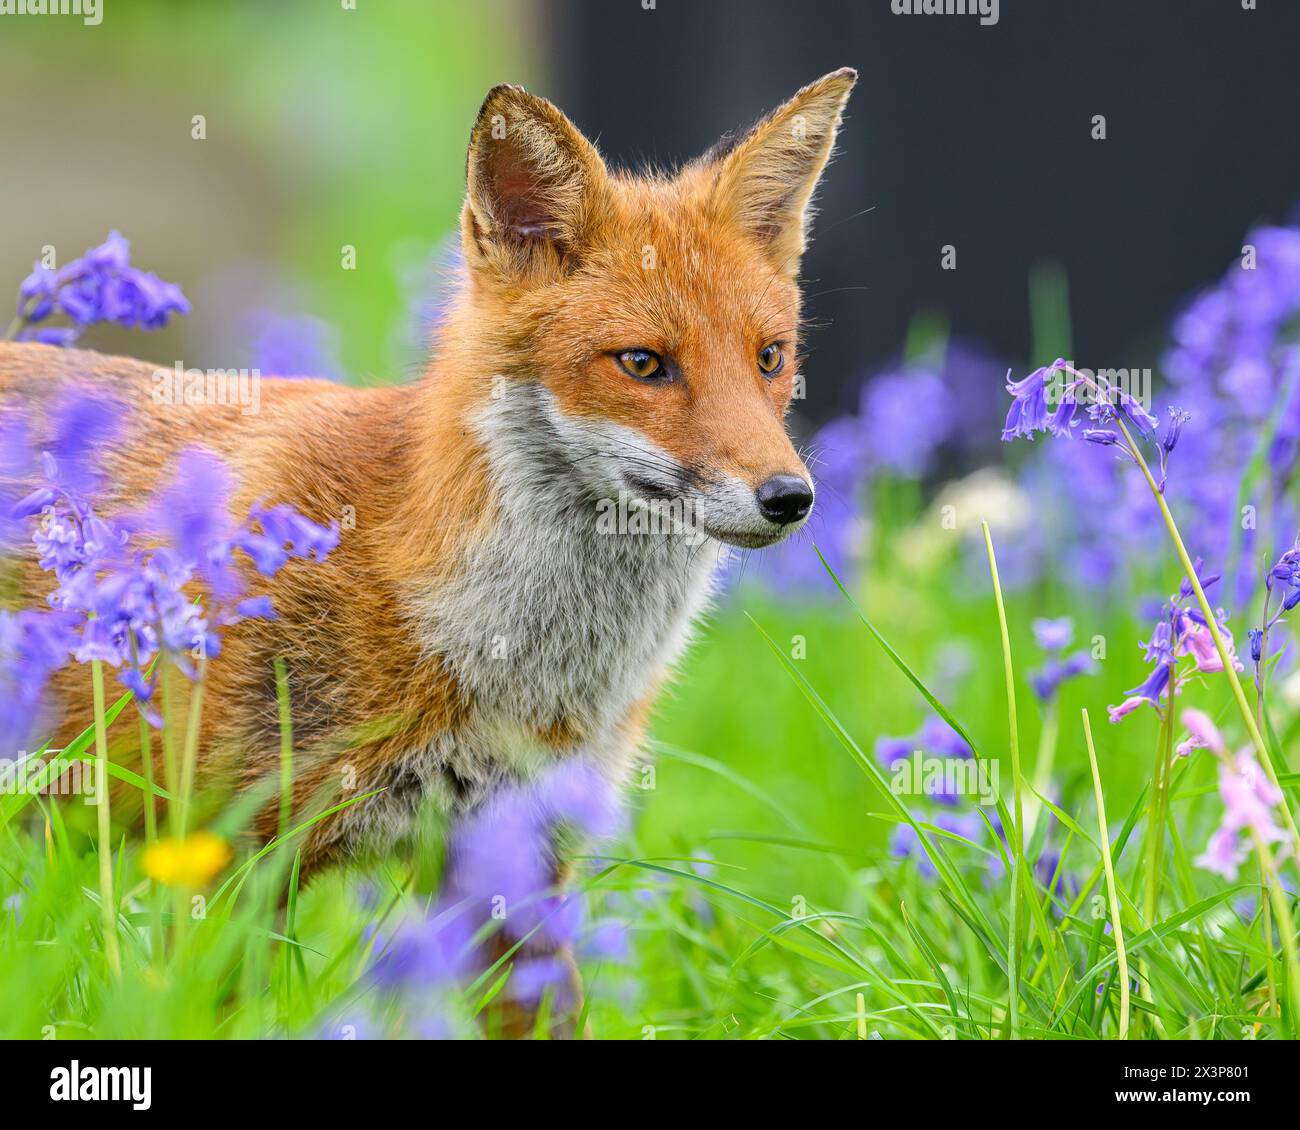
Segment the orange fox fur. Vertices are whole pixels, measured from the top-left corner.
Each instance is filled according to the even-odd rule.
[[[179,451],[196,444],[226,458],[240,479],[236,518],[256,499],[290,503],[323,524],[353,511],[338,548],[323,564],[292,563],[271,581],[249,576],[252,591],[269,591],[279,618],[237,624],[206,673],[198,777],[203,790],[249,788],[278,776],[280,736],[273,661],[286,661],[295,749],[295,811],[380,788],[384,791],[315,825],[303,849],[309,871],[366,840],[399,835],[420,799],[431,794],[450,811],[475,804],[498,783],[571,755],[595,757],[615,781],[628,771],[650,705],[707,597],[711,569],[725,545],[768,545],[797,525],[774,527],[755,511],[753,490],[776,474],[808,478],[782,424],[798,371],[799,297],[796,278],[813,193],[856,76],[842,69],[806,87],[739,140],[728,140],[671,177],[610,172],[594,148],[554,106],[513,86],[490,91],[471,133],[461,233],[465,274],[422,379],[413,386],[359,389],[310,380],[263,380],[260,413],[244,415],[236,407],[155,405],[151,364],[31,344],[0,344],[2,404],[38,411],[59,388],[86,383],[126,405],[127,435],[107,456],[108,493],[95,501],[101,514],[139,506],[170,473]],[[590,511],[598,500],[623,494],[633,509],[673,496],[692,503],[705,537],[693,540],[679,534],[591,536]],[[54,746],[89,723],[86,670],[65,670],[52,690],[60,720]],[[618,358],[637,349],[664,359],[658,377],[638,380]],[[114,758],[138,758],[135,727],[125,719],[114,726]],[[26,599],[42,601],[51,581],[31,564],[25,575]],[[774,377],[759,369],[758,354],[776,342],[785,361]],[[262,837],[275,833],[276,805],[270,798],[256,825]]]

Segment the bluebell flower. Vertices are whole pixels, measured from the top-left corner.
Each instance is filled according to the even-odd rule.
[[[1108,707],[1111,722],[1117,722],[1144,703],[1160,709],[1162,697],[1169,702],[1180,692],[1183,676],[1175,677],[1179,661],[1190,657],[1195,674],[1223,672],[1223,664],[1203,615],[1197,607],[1189,607],[1192,597],[1191,584],[1185,577],[1176,593],[1163,605],[1149,640],[1141,644],[1146,662],[1154,665],[1151,674],[1138,686],[1125,692],[1129,697],[1118,706]],[[1216,612],[1216,623],[1228,657],[1235,670],[1243,670],[1236,656],[1232,633],[1226,625],[1226,613],[1221,609]],[[1215,574],[1202,575],[1202,560],[1197,558],[1193,566],[1204,591],[1221,579]]]
[[[1033,439],[1034,433],[1046,431],[1055,436],[1070,437],[1078,402],[1068,388],[1060,395],[1060,403],[1049,413],[1047,382],[1056,373],[1065,367],[1066,361],[1058,359],[1053,365],[1038,369],[1019,381],[1011,381],[1009,371],[1006,388],[1014,398],[1003,428],[1002,439],[1008,442],[1018,437]]]
[[[1137,399],[1122,389],[1115,387],[1102,390],[1099,399],[1094,400],[1089,407],[1088,414],[1092,420],[1103,423],[1115,420],[1118,415],[1123,415],[1144,435],[1153,435],[1159,425],[1157,419],[1147,411]]]
[[[555,1005],[563,1008],[573,1004],[575,997],[575,985],[571,969],[564,959],[554,954],[548,954],[519,961],[514,967],[507,985],[507,990],[511,998],[533,1007],[548,995]]]
[[[579,952],[582,957],[594,960],[617,962],[626,962],[630,956],[630,949],[628,931],[626,924],[616,920],[606,920],[592,925],[581,945]]]
[[[968,759],[974,756],[973,751],[967,742],[942,719],[935,714],[927,717],[917,732],[910,736],[882,736],[876,740],[874,750],[876,757],[885,768],[891,768],[897,761],[909,758],[914,751],[921,751],[937,757]]]
[[[131,265],[129,242],[114,230],[104,243],[55,271],[38,264],[20,286],[17,303],[18,339],[62,346],[73,345],[82,329],[107,321],[127,328],[158,329],[164,326],[172,314],[188,314],[191,307],[179,287]],[[69,328],[41,325],[54,314],[64,314],[73,324]]]
[[[1166,453],[1171,453],[1177,445],[1180,438],[1184,424],[1192,418],[1190,413],[1178,408],[1170,407],[1168,410],[1169,418],[1160,444]]]
[[[248,524],[233,536],[232,544],[247,554],[262,575],[273,575],[292,559],[322,560],[339,544],[340,532],[337,521],[326,528],[316,524],[287,504],[266,507],[256,503],[250,510]]]
[[[1070,644],[1073,637],[1073,622],[1068,618],[1054,619],[1035,619],[1031,625],[1038,645],[1048,654],[1043,666],[1029,675],[1031,686],[1037,698],[1042,702],[1052,701],[1063,682],[1080,675],[1092,673],[1095,668],[1090,655],[1085,652],[1078,652],[1064,658],[1060,655]]]
[[[974,753],[969,744],[945,721],[937,715],[930,715],[924,721],[920,730],[914,739],[919,747],[936,756],[969,759],[973,757]]]
[[[882,736],[874,743],[874,752],[877,759],[886,769],[890,769],[898,760],[905,760],[910,757],[915,747],[913,738],[906,737]]]
[[[1045,651],[1055,652],[1063,650],[1071,644],[1073,637],[1073,621],[1067,617],[1056,619],[1038,618],[1032,622],[1031,627],[1038,646]]]
[[[889,851],[892,856],[901,860],[912,859],[917,860],[917,874],[929,880],[935,877],[936,870],[931,860],[921,847],[917,832],[911,824],[899,823],[890,838]],[[940,811],[928,823],[941,830],[976,844],[983,840],[984,824],[977,812],[963,813]],[[938,849],[947,850],[955,846],[947,836],[930,836]]]
[[[1062,659],[1054,655],[1048,657],[1043,666],[1029,675],[1031,686],[1036,697],[1043,702],[1052,701],[1063,683],[1077,676],[1094,673],[1096,668],[1090,654],[1080,651]]]
[[[30,750],[30,742],[45,723],[46,689],[50,677],[67,662],[77,639],[78,615],[58,610],[45,611],[29,609],[18,611],[0,610],[0,762],[12,759],[18,753]]]
[[[511,980],[520,979],[511,993],[527,1000],[550,986],[563,989],[562,968],[554,961],[553,950],[578,943],[587,933],[583,898],[556,889],[558,838],[564,833],[584,838],[602,839],[618,830],[620,811],[615,788],[597,769],[583,762],[569,762],[541,775],[535,782],[503,788],[453,829],[449,844],[447,873],[434,912],[426,919],[405,924],[390,936],[376,940],[377,960],[371,973],[378,983],[390,988],[412,983],[433,984],[454,980],[486,966],[488,956],[483,944],[495,926],[507,942],[520,943]],[[605,923],[602,936],[609,941]]]
[[[860,417],[864,433],[865,456],[871,468],[911,478],[920,477],[929,467],[936,451],[952,432],[953,420],[947,387],[941,377],[926,369],[911,368],[883,374],[869,381],[862,390]]]
[[[1265,600],[1260,625],[1249,630],[1251,658],[1255,666],[1255,677],[1257,686],[1262,688],[1261,664],[1268,634],[1279,622],[1300,604],[1300,535],[1296,541],[1265,573]],[[1272,603],[1275,598],[1279,601],[1275,611]]]
[[[155,665],[152,680],[143,674],[160,654],[193,679],[197,674],[191,655],[214,658],[220,653],[221,629],[247,617],[274,615],[266,596],[246,596],[234,556],[236,550],[258,550],[264,571],[274,572],[293,556],[320,560],[338,544],[338,526],[319,527],[287,506],[255,509],[249,524],[234,530],[228,509],[235,478],[218,458],[193,448],[180,454],[175,480],[160,489],[143,512],[108,520],[97,514],[88,497],[100,485],[99,452],[119,432],[120,408],[97,393],[75,390],[54,406],[48,417],[52,448],[41,453],[38,486],[11,507],[16,518],[42,517],[30,536],[41,568],[52,575],[55,585],[47,600],[52,608],[66,614],[59,666],[70,657],[81,663],[102,662],[115,668],[153,725],[162,721],[148,706],[160,671]],[[207,598],[201,605],[187,590],[196,579],[207,583]],[[147,532],[164,544],[134,549],[135,538]],[[33,701],[40,695],[35,678],[22,701]]]
[[[1253,662],[1257,665],[1262,661],[1263,630],[1259,628],[1251,628],[1248,633],[1250,649],[1250,654]]]
[[[1106,429],[1096,429],[1091,428],[1083,430],[1082,437],[1085,441],[1102,446],[1114,446],[1123,443],[1122,436],[1117,432]]]
[[[265,376],[291,377],[312,377],[335,380],[340,378],[342,371],[338,358],[338,335],[334,327],[324,320],[308,315],[278,316],[265,312],[259,312],[252,320],[257,324],[252,363],[252,367]]]

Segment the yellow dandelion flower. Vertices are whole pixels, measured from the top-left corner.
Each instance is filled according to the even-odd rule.
[[[142,868],[146,875],[168,886],[189,889],[203,888],[229,862],[233,854],[231,846],[222,838],[206,831],[199,831],[182,838],[161,838],[146,849],[142,858]]]

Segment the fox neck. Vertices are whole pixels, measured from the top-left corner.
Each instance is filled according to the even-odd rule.
[[[611,499],[602,499],[598,480],[565,440],[565,421],[541,385],[516,376],[504,379],[481,374],[473,380],[478,396],[441,388],[443,439],[452,440],[446,425],[455,417],[458,444],[472,444],[457,472],[479,481],[481,504],[457,553],[408,585],[409,607],[424,650],[441,658],[480,717],[498,732],[504,723],[524,734],[528,757],[545,756],[547,746],[603,754],[685,648],[694,618],[704,609],[724,547],[682,527],[652,527],[643,532],[611,520]],[[446,393],[455,401],[455,413],[447,413]],[[430,388],[444,383],[434,374]]]

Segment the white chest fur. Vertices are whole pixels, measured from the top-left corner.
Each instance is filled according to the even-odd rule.
[[[442,753],[475,778],[494,760],[505,770],[527,773],[558,750],[539,735],[573,735],[572,749],[604,762],[624,762],[628,752],[618,730],[631,709],[653,689],[685,648],[694,618],[704,609],[723,546],[684,530],[631,531],[606,519],[618,458],[627,456],[627,443],[644,444],[643,438],[613,424],[590,425],[560,416],[548,394],[535,385],[514,385],[492,402],[476,423],[489,455],[499,517],[489,536],[471,549],[455,580],[417,595],[415,619],[428,652],[441,656],[472,703],[476,722],[463,750]]]

